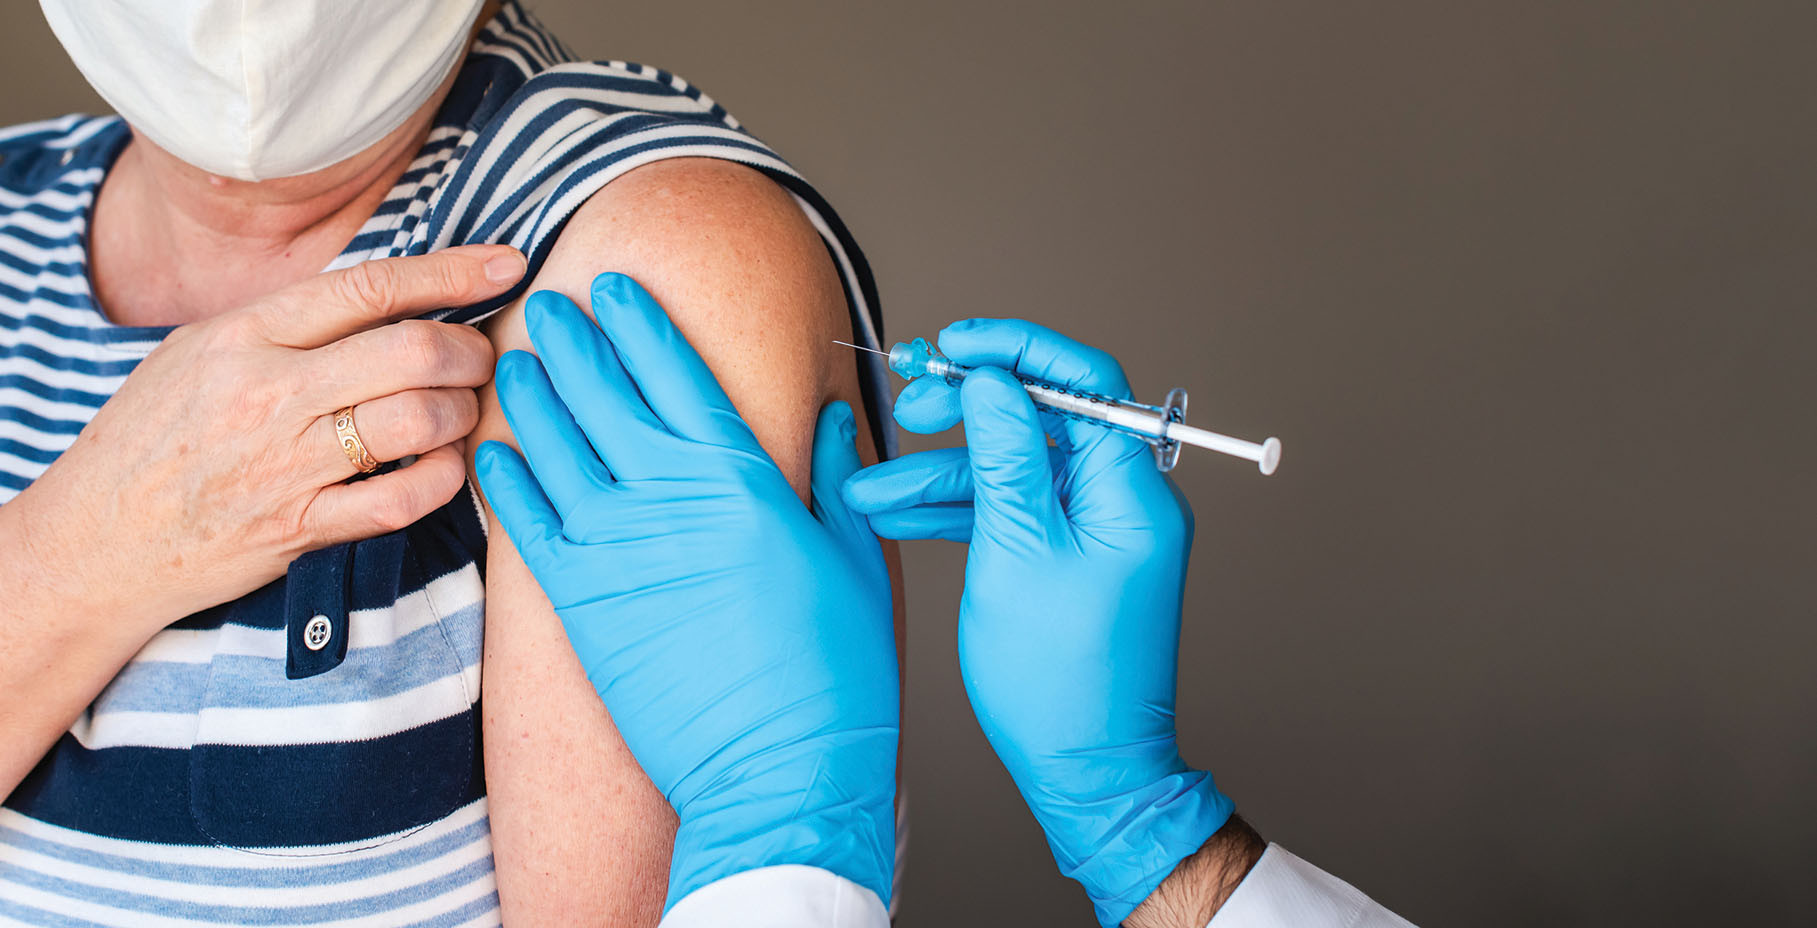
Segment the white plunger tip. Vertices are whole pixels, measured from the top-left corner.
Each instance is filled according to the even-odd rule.
[[[1269,437],[1262,443],[1262,452],[1258,464],[1262,475],[1272,475],[1278,466],[1281,455],[1281,443],[1277,438]]]

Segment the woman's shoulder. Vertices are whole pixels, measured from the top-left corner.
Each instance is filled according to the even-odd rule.
[[[737,120],[701,89],[669,71],[629,62],[557,60],[528,39],[503,40],[519,7],[511,3],[481,35],[445,106],[441,130],[429,144],[453,145],[448,166],[438,173],[426,207],[423,237],[430,248],[474,242],[506,241],[525,251],[535,269],[571,215],[603,187],[635,169],[678,158],[735,162],[792,188],[807,186],[779,154],[744,130]],[[699,165],[685,173],[711,185],[720,179],[724,166]]]
[[[94,116],[72,114],[51,119],[0,128],[0,188],[15,193],[36,192],[65,182],[73,172],[105,168],[121,138],[129,132],[117,116]],[[93,178],[98,182],[100,175],[98,171]]]

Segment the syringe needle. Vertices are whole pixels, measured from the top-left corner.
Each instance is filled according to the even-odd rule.
[[[833,343],[858,350],[880,355],[885,357],[889,357],[889,353],[861,346],[838,340],[833,340]]]

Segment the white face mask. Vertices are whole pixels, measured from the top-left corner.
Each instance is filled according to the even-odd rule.
[[[138,132],[182,160],[211,173],[252,181],[316,172],[361,152],[400,126],[431,97],[461,58],[483,0],[40,0],[50,26],[87,80]]]

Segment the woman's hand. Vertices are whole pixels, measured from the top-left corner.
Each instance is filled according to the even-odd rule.
[[[8,793],[153,634],[186,615],[245,594],[282,575],[291,560],[308,550],[402,528],[449,500],[464,483],[461,441],[477,422],[475,388],[490,378],[492,350],[485,336],[466,326],[394,319],[499,296],[524,274],[525,259],[507,246],[468,246],[425,256],[371,262],[288,287],[242,309],[175,330],[140,364],[50,468],[0,511],[0,583],[7,634],[0,637],[0,691],[30,696],[0,701],[0,793]],[[339,444],[332,414],[351,405],[365,449],[380,461],[418,455],[409,467],[348,484],[357,469]]]
[[[309,550],[402,528],[449,500],[464,483],[461,442],[477,421],[475,389],[490,378],[492,351],[485,336],[466,326],[397,318],[495,297],[520,279],[526,264],[521,254],[505,246],[466,246],[424,256],[370,262],[293,285],[234,312],[176,329],[140,364],[46,473],[0,511],[0,543],[13,567],[4,572],[46,594],[31,601],[149,634],[185,615],[244,594],[280,576],[293,558]],[[380,462],[418,455],[412,465],[349,484],[356,471],[337,438],[332,414],[353,405],[359,436]]]

